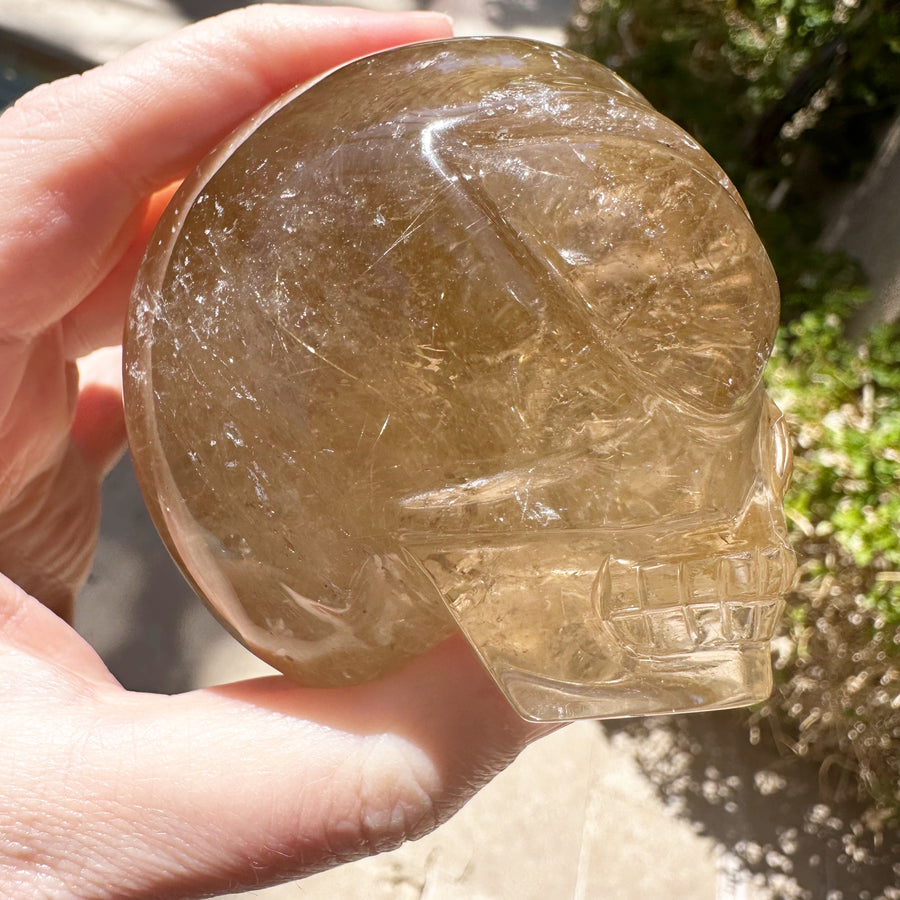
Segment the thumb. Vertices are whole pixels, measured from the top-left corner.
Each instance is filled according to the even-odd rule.
[[[80,753],[56,752],[62,758],[41,765],[65,785],[66,815],[80,826],[62,829],[42,821],[30,855],[43,863],[43,872],[64,872],[64,894],[82,897],[186,898],[291,880],[390,847],[435,828],[526,745],[549,728],[526,724],[513,713],[465,644],[454,638],[397,673],[373,684],[341,689],[304,689],[277,677],[169,697],[133,695],[112,688],[102,710],[83,714],[74,734]],[[26,798],[26,818],[35,802]],[[59,814],[49,806],[42,817]]]

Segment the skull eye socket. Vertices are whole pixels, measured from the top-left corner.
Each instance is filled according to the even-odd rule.
[[[773,269],[741,202],[718,178],[718,169],[710,158],[657,141],[599,133],[581,133],[565,141],[554,137],[515,140],[505,156],[463,143],[461,134],[446,136],[442,151],[462,177],[453,185],[496,231],[495,238],[472,249],[486,275],[478,289],[507,292],[519,319],[527,306],[536,327],[524,341],[529,347],[551,339],[556,346],[579,346],[592,339],[595,353],[608,355],[615,364],[631,364],[641,381],[649,380],[656,389],[709,412],[729,410],[756,387],[771,348],[778,319],[779,297]],[[459,271],[461,279],[474,270],[469,264]],[[573,160],[584,178],[572,178]]]

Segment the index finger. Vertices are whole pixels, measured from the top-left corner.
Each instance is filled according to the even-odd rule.
[[[130,243],[139,224],[142,199],[182,175],[242,120],[294,85],[353,58],[391,46],[450,34],[447,17],[428,13],[385,14],[351,9],[258,5],[219,16],[142,47],[103,67],[36,89],[0,117],[0,282],[4,285],[0,311],[0,334],[7,338],[31,336],[61,318],[106,277]]]

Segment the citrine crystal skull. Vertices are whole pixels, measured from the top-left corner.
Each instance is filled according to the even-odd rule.
[[[184,184],[156,230],[136,286],[126,336],[126,407],[135,467],[155,523],[188,578],[232,632],[263,659],[308,685],[342,685],[377,678],[460,629],[520,715],[546,721],[729,707],[762,699],[771,689],[769,642],[794,568],[780,507],[791,460],[781,417],[760,384],[777,323],[779,298],[771,266],[733,185],[699,145],[606,68],[573,53],[529,41],[486,37],[412,45],[358,60],[285,97],[215,151]]]

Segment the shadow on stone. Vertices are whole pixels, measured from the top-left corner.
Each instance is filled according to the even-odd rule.
[[[864,826],[865,807],[857,802],[837,799],[839,785],[830,782],[828,770],[780,752],[773,734],[761,732],[756,746],[748,738],[747,713],[739,711],[605,723],[606,731],[613,740],[627,742],[639,764],[668,807],[718,842],[724,851],[724,878],[732,877],[735,886],[734,897],[746,895],[740,892],[741,885],[755,884],[775,900],[895,900],[900,897],[900,833],[896,830],[873,830]]]
[[[129,459],[122,460],[104,484],[100,545],[93,573],[77,604],[76,627],[98,651],[112,672],[127,689],[160,693],[176,693],[196,687],[195,672],[204,643],[221,634],[221,629],[185,581],[158,536],[141,499]]]
[[[176,0],[172,5],[182,12],[188,19],[197,20],[217,15],[223,12],[244,7],[250,4],[245,0]]]
[[[556,27],[567,19],[572,10],[572,3],[568,0],[486,0],[486,9],[489,21],[498,28],[512,31],[526,27]]]
[[[41,83],[79,73],[91,67],[93,63],[65,49],[40,40],[31,35],[26,35],[0,27],[0,112],[25,93]]]
[[[504,31],[514,31],[524,28],[557,28],[567,20],[573,9],[572,0],[480,0],[479,6],[483,6],[483,16],[492,27]],[[441,11],[445,8],[441,0],[416,0],[416,9]]]

